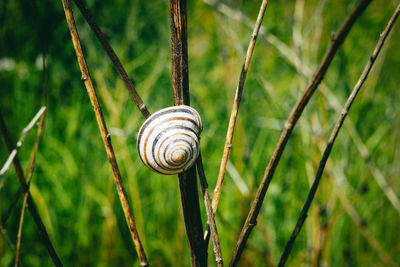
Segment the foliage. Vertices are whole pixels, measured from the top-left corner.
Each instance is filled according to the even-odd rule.
[[[0,1],[0,99],[0,108],[15,141],[22,129],[42,105],[48,106],[46,127],[37,158],[31,192],[57,251],[65,266],[130,266],[138,263],[117,195],[111,172],[86,91],[83,84],[60,1],[16,1]],[[396,262],[400,262],[399,216],[374,178],[377,169],[396,193],[400,196],[400,168],[398,163],[400,155],[400,99],[398,67],[400,63],[400,31],[396,26],[351,111],[343,132],[339,135],[326,169],[318,195],[288,263],[294,265],[315,263],[321,251],[321,262],[335,266],[350,265],[382,265],[382,251],[386,253]],[[281,54],[277,46],[261,36],[256,46],[245,87],[230,159],[234,167],[229,168],[216,218],[224,260],[228,262],[244,219],[285,121],[328,46],[331,37],[354,7],[355,1],[284,1],[270,1],[263,24],[269,34],[273,34],[291,50],[311,72],[304,76],[290,63],[293,58]],[[342,105],[356,82],[379,36],[396,5],[393,1],[374,1],[357,22],[333,62],[320,88],[307,107],[288,144],[266,197],[263,209],[242,258],[243,267],[276,263],[294,226],[313,179],[326,142],[339,113],[334,107],[337,101]],[[73,6],[80,37],[111,136],[140,235],[151,265],[188,265],[189,255],[176,176],[161,176],[150,171],[141,163],[136,150],[136,133],[144,120],[94,35],[77,9]],[[222,154],[232,101],[252,29],[233,18],[225,16],[201,1],[190,1],[188,8],[190,101],[202,116],[204,128],[201,138],[202,155],[210,189],[214,187]],[[86,3],[105,33],[151,112],[173,104],[171,81],[168,1],[91,1]],[[22,261],[25,266],[46,266],[52,264],[29,215],[27,216],[22,239]],[[0,181],[0,216],[4,215],[19,187],[14,170],[10,170]],[[260,1],[230,1],[225,4],[255,20]],[[11,241],[15,243],[21,206],[21,200],[4,226]],[[13,265],[14,253],[2,234],[0,240],[0,266]],[[18,153],[23,165],[27,166],[35,135],[32,131]],[[232,180],[235,168],[246,186],[241,188]],[[4,163],[8,156],[6,145],[0,144],[0,162]],[[357,146],[358,141],[365,145],[370,157],[363,158]],[[382,250],[377,249],[370,243],[371,236]],[[214,262],[210,244],[209,263]],[[207,221],[202,206],[203,223]]]

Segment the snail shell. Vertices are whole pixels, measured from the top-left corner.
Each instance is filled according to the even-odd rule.
[[[186,105],[170,107],[158,111],[152,115],[144,122],[139,131],[137,140],[137,146],[140,157],[144,164],[154,171],[163,174],[176,174],[184,171],[190,168],[198,157],[199,151],[199,136],[202,130],[202,124],[200,116],[196,110]]]

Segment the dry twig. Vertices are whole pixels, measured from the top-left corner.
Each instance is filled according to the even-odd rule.
[[[63,266],[63,265],[54,248],[51,242],[45,227],[37,211],[36,207],[30,194],[28,194],[27,203],[27,207],[43,240],[43,242],[55,266]],[[13,160],[14,165],[20,185],[24,194],[28,192],[27,187],[26,180],[24,176],[20,162],[16,154]],[[1,113],[0,114],[0,129],[10,153],[13,151],[13,145]]]
[[[211,200],[208,189],[208,184],[205,175],[202,163],[201,152],[196,162],[197,164],[197,169],[199,176],[199,178],[205,205],[208,218],[208,224],[210,228],[211,232],[211,237],[213,242],[214,250],[216,257],[217,266],[223,266],[223,261],[219,240],[219,238],[215,221],[214,214],[212,209],[212,205]]]
[[[171,39],[172,61],[172,76],[174,100],[174,105],[190,105],[188,70],[187,30],[187,13],[186,0],[170,0],[169,4]],[[196,171],[196,167],[192,166],[190,169],[178,175],[180,188],[182,206],[183,210],[186,229],[191,255],[191,262],[192,266],[207,266],[207,247],[203,239],[203,229],[199,204]],[[200,159],[199,164],[202,164]]]
[[[247,73],[249,66],[256,42],[261,25],[266,9],[269,0],[263,0],[259,11],[257,20],[255,24],[250,42],[247,51],[244,63],[241,72],[238,85],[236,90],[235,97],[231,113],[225,144],[224,150],[220,166],[220,168],[216,186],[214,192],[212,203],[213,212],[216,212],[220,196],[228,162],[229,156],[231,150],[232,144],[232,140],[235,126],[240,103],[243,92],[244,85]]]
[[[143,267],[149,265],[139,237],[125,190],[119,169],[117,163],[113,149],[110,136],[107,129],[104,119],[89,72],[83,53],[80,42],[69,0],[62,0],[63,5],[67,21],[70,31],[74,47],[82,74],[82,80],[83,80],[93,107],[102,138],[113,173],[115,180],[116,186],[120,200],[131,235],[134,244],[139,258],[140,263]]]
[[[377,44],[360,78],[354,88],[346,103],[332,132],[324,152],[317,171],[316,176],[300,215],[297,223],[287,244],[279,262],[278,266],[284,266],[297,236],[298,235],[305,220],[312,201],[314,197],[323,173],[327,161],[333,146],[335,140],[340,130],[352,104],[357,95],[368,76],[369,73],[376,59],[400,12],[400,3],[389,21],[383,33],[381,34]]]
[[[151,115],[146,106],[136,90],[134,85],[127,73],[118,57],[115,53],[113,49],[107,40],[107,39],[99,27],[82,0],[74,0],[80,11],[89,25],[93,31],[109,57],[113,63],[116,69],[126,86],[131,96],[139,109],[145,118],[147,118]]]
[[[343,42],[356,20],[360,16],[371,1],[372,0],[360,0],[358,4],[340,29],[337,35],[333,36],[331,45],[328,50],[306,89],[296,104],[288,119],[264,174],[263,178],[241,232],[231,260],[231,265],[233,266],[237,264],[246,244],[248,238],[257,221],[257,217],[259,213],[267,190],[284,149],[293,130],[304,109],[323,78],[332,60],[338,49]]]
[[[36,154],[38,150],[41,138],[43,134],[45,122],[46,114],[46,112],[44,112],[40,122],[36,139],[32,152],[29,165],[27,177],[27,186],[26,184],[27,189],[25,193],[24,194],[24,198],[21,213],[20,220],[17,237],[16,253],[15,262],[15,267],[19,266],[20,260],[19,256],[20,254],[21,241],[22,237],[22,232],[23,228],[26,209],[28,197],[29,195],[29,189],[33,174],[34,167],[36,156]]]

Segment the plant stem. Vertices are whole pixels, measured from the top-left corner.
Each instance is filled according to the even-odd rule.
[[[323,78],[330,64],[338,49],[345,39],[356,20],[363,12],[372,0],[360,0],[359,2],[347,19],[344,24],[339,30],[338,34],[333,36],[331,44],[329,48],[307,87],[293,109],[286,123],[282,133],[279,139],[273,154],[265,171],[261,184],[260,184],[256,195],[237,242],[231,261],[231,266],[235,266],[239,260],[251,231],[257,223],[257,217],[259,213],[267,190],[284,149],[293,130],[304,109]]]
[[[29,189],[33,174],[34,167],[36,156],[43,133],[44,129],[46,114],[46,112],[44,112],[40,122],[36,139],[32,152],[29,165],[27,177],[27,189],[25,193],[24,194],[24,198],[21,213],[20,220],[17,237],[16,252],[15,263],[15,267],[18,267],[20,262],[20,249],[21,245],[22,233],[23,228],[26,209],[28,197],[29,195]]]
[[[43,242],[55,266],[63,266],[63,265],[54,248],[50,240],[49,236],[43,223],[37,211],[36,207],[30,194],[28,194],[27,203],[27,208],[30,213],[43,240]],[[26,182],[18,156],[16,155],[13,160],[14,165],[20,185],[24,194],[28,191]],[[0,111],[0,129],[4,138],[6,144],[10,153],[13,151],[13,145],[6,126]]]
[[[89,25],[93,31],[109,57],[113,63],[118,73],[123,81],[129,92],[132,98],[143,115],[146,119],[151,115],[147,108],[143,101],[139,95],[133,83],[129,77],[121,62],[99,27],[82,0],[74,0],[80,11]]]
[[[269,0],[263,0],[259,11],[258,15],[247,51],[245,59],[241,72],[238,85],[236,89],[235,97],[232,109],[226,138],[224,150],[220,166],[220,168],[216,186],[214,192],[212,203],[213,213],[216,212],[221,193],[227,165],[232,145],[232,140],[238,112],[240,103],[242,97],[244,85],[246,78],[247,73],[249,66],[256,42],[261,25],[266,9]],[[207,228],[206,235],[208,233]]]
[[[117,190],[119,197],[132,238],[134,244],[139,258],[140,263],[143,267],[149,265],[138,234],[126,193],[118,166],[113,149],[110,136],[108,132],[104,118],[96,94],[88,68],[84,57],[75,23],[69,0],[62,0],[64,10],[71,35],[74,47],[82,74],[82,77],[95,113],[96,118],[104,145],[114,176]]]
[[[187,11],[186,0],[170,0],[169,6],[171,37],[172,65],[172,80],[174,99],[174,105],[190,105],[188,66],[187,33]],[[207,266],[207,247],[203,239],[203,229],[199,204],[196,171],[196,167],[192,166],[190,169],[178,175],[181,195],[181,200],[189,245],[191,253],[191,262],[192,266]]]
[[[215,221],[214,213],[213,213],[211,200],[208,189],[208,185],[204,171],[203,166],[201,163],[202,161],[201,152],[196,162],[197,164],[197,169],[199,176],[200,183],[207,214],[208,220],[208,224],[207,224],[211,230],[211,235],[213,243],[214,251],[216,258],[217,266],[223,266],[223,260],[220,245],[219,238]]]
[[[284,266],[291,251],[293,245],[307,216],[307,214],[320,182],[326,163],[328,159],[334,143],[352,104],[365,81],[366,80],[375,61],[378,56],[381,49],[400,12],[400,4],[399,4],[387,25],[384,31],[381,35],[375,48],[357,83],[354,88],[345,105],[333,130],[329,139],[318,168],[315,179],[311,188],[296,225],[282,255],[278,266]]]

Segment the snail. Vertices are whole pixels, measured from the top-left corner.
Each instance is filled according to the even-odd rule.
[[[144,164],[154,171],[163,174],[171,175],[180,173],[190,168],[198,157],[199,153],[199,136],[202,130],[202,123],[199,113],[194,109],[185,105],[171,107],[165,108],[158,111],[152,115],[144,122],[139,131],[137,139],[137,147],[140,157]]]

